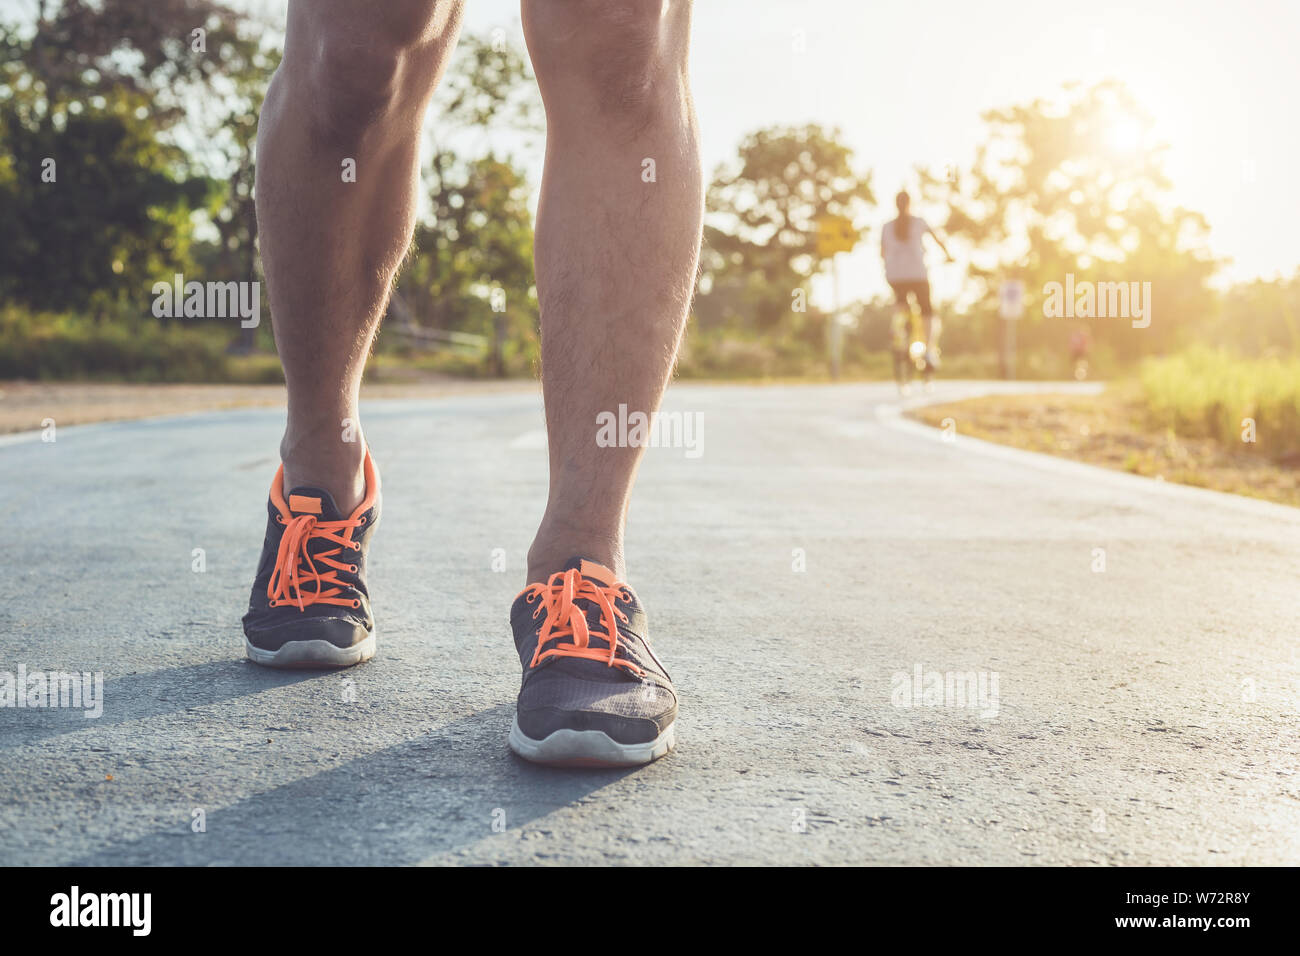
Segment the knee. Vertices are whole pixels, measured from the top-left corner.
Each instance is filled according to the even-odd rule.
[[[662,104],[680,99],[680,85],[685,75],[689,35],[690,0],[530,0],[525,5],[524,26],[529,52],[544,98],[567,105],[576,99],[584,109],[593,108],[606,120],[635,120],[644,118]]]
[[[356,16],[329,16],[330,10],[340,5],[326,1],[303,42],[295,45],[285,59],[290,83],[298,86],[314,140],[340,148],[359,144],[370,134],[395,118],[403,121],[404,114],[427,99],[454,42],[460,3],[443,0],[387,0],[366,13],[360,21]]]
[[[358,43],[348,37],[327,34],[315,49],[305,80],[309,102],[308,117],[313,138],[324,144],[346,146],[356,143],[394,112],[401,98],[403,73],[406,66],[407,53],[399,44]]]

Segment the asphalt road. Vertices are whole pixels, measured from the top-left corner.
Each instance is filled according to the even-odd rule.
[[[364,421],[385,481],[385,515],[371,555],[380,650],[375,661],[341,673],[280,673],[245,662],[239,624],[258,550],[283,413],[266,408],[60,430],[54,443],[18,438],[0,446],[0,671],[103,671],[103,716],[67,709],[0,708],[0,864],[554,863],[1293,864],[1300,862],[1299,511],[985,446],[899,423],[890,385],[831,387],[674,387],[666,408],[703,416],[702,453],[652,448],[643,469],[629,531],[630,578],[649,608],[652,636],[682,695],[677,751],[635,771],[552,770],[521,763],[505,746],[519,674],[506,619],[547,487],[540,399],[531,392],[368,404]],[[936,399],[972,390],[949,382]],[[505,572],[493,571],[494,549],[504,549]]]

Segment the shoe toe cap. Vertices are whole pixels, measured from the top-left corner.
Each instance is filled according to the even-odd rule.
[[[371,631],[362,623],[350,617],[321,616],[295,620],[260,623],[245,620],[244,631],[250,642],[259,648],[270,651],[278,650],[288,642],[301,641],[323,640],[340,648],[348,648],[365,641]]]
[[[547,675],[539,673],[520,693],[517,715],[520,730],[533,740],[541,740],[560,729],[601,731],[619,744],[646,743],[656,739],[674,720],[677,708],[676,696],[671,689],[657,684],[628,680],[615,683],[576,679],[562,674]]]

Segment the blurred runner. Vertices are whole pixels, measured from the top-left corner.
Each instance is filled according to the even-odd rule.
[[[912,364],[909,351],[912,335],[912,318],[910,310],[902,310],[896,309],[891,318],[890,344],[894,375],[899,394],[905,397],[910,393],[910,383]]]
[[[909,355],[923,375],[928,386],[939,363],[938,340],[942,325],[933,313],[928,275],[922,239],[927,234],[933,238],[949,262],[954,261],[942,240],[923,219],[910,214],[910,196],[903,190],[896,197],[898,217],[885,225],[881,237],[881,251],[887,280],[895,295],[896,311],[891,331],[891,342],[895,355],[895,376],[901,392],[906,393],[906,379],[901,377],[898,349],[901,336],[911,340],[911,299],[915,299],[922,321],[921,336],[907,347]]]

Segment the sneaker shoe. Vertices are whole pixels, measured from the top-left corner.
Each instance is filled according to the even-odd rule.
[[[292,489],[286,502],[282,493],[283,465],[277,472],[269,493],[267,530],[247,614],[242,618],[248,659],[270,667],[346,667],[372,658],[375,652],[375,631],[365,579],[367,550],[380,514],[380,485],[378,473],[367,448],[364,459],[366,498],[349,517],[342,515],[327,490],[305,486]]]
[[[573,558],[544,584],[531,584],[518,595],[511,609],[511,624],[523,671],[516,716],[508,738],[511,749],[525,759],[545,764],[591,766],[624,766],[644,764],[664,755],[674,747],[677,698],[669,676],[648,645],[646,615],[631,587],[616,580],[610,569],[589,560]]]

